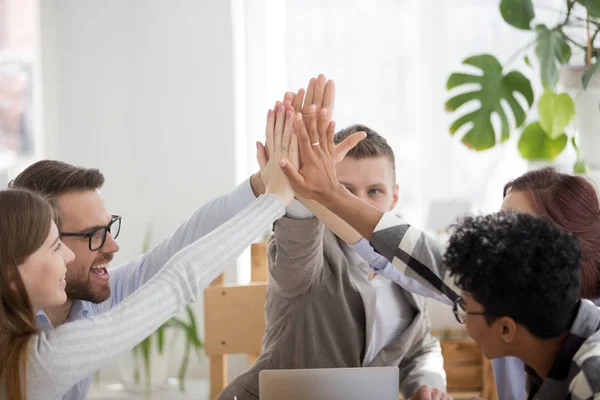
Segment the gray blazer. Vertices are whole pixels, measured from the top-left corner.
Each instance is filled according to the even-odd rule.
[[[398,366],[400,370],[399,390],[406,397],[410,397],[422,384],[445,390],[445,375],[439,341],[429,334],[430,325],[423,298],[404,291],[405,298],[415,310],[415,317],[405,332],[379,352],[370,364],[362,365],[367,344],[370,340],[375,309],[375,292],[367,278],[370,269],[367,263],[316,219],[300,220],[282,218],[274,224],[274,236],[268,244],[270,279],[265,308],[267,325],[262,345],[262,353],[255,364],[231,382],[217,399],[230,400],[236,395],[238,400],[259,399],[258,374],[262,369],[291,369],[375,366]]]

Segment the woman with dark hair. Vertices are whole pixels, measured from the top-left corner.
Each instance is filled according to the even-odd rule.
[[[325,148],[302,147],[302,141],[328,143],[333,140],[323,132],[309,128],[307,133],[303,125],[299,130],[299,137],[302,163],[306,162],[299,174],[291,164],[285,162],[281,164],[297,193],[302,197],[319,201],[322,205],[316,214],[330,230],[347,243],[367,261],[375,272],[392,280],[407,290],[436,300],[452,306],[460,297],[452,288],[442,258],[444,249],[442,245],[418,229],[390,213],[384,213],[347,194],[337,181],[333,164]],[[504,198],[500,211],[515,211],[529,214],[548,220],[558,227],[572,234],[578,239],[583,255],[580,296],[600,303],[600,205],[595,188],[587,178],[557,172],[554,168],[548,167],[528,172],[507,184],[504,189]],[[500,400],[521,399],[525,398],[525,376],[523,363],[517,359],[508,357],[494,360],[494,369]],[[400,244],[397,248],[390,248],[391,242]],[[327,124],[309,124],[315,127]]]
[[[550,167],[528,172],[506,184],[504,188],[504,199],[501,210],[506,211],[511,210],[525,212],[550,221],[555,225],[572,234],[578,239],[583,257],[581,272],[580,297],[591,300],[600,306],[600,206],[596,190],[586,178],[560,173]],[[498,393],[501,400],[525,398],[525,378],[523,362],[515,357],[505,357],[492,360]]]
[[[575,235],[578,239],[584,256],[580,294],[582,298],[594,300],[600,298],[600,206],[596,190],[589,180],[583,177],[570,175],[557,172],[552,166],[528,172],[506,184],[504,188],[504,199],[501,210],[514,210],[531,213],[543,219],[547,219],[562,229]]]

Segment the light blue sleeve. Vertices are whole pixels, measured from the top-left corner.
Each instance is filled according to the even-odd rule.
[[[452,306],[452,302],[449,298],[442,294],[429,289],[416,280],[402,273],[384,257],[375,251],[368,241],[364,238],[353,244],[348,246],[358,253],[364,260],[368,262],[370,266],[377,274],[387,278],[394,282],[406,290],[410,292],[424,297],[433,299],[447,305]]]
[[[524,363],[519,359],[515,357],[504,357],[491,360],[499,399],[500,400],[520,400],[526,398],[526,377],[524,367]]]
[[[118,304],[138,289],[155,275],[175,253],[206,235],[233,217],[256,199],[251,187],[249,178],[229,192],[215,198],[202,206],[171,235],[151,250],[126,264],[110,270],[110,278],[111,296],[109,300],[99,305],[91,305],[96,313],[104,312]]]

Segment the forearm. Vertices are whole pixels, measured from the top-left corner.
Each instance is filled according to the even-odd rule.
[[[317,218],[298,220],[286,217],[278,220],[274,226],[274,234],[268,245],[268,254],[270,278],[269,283],[280,295],[287,297],[296,297],[308,290],[312,284],[316,282],[323,268],[324,261],[323,246],[323,239],[324,227]]]
[[[378,275],[382,276],[392,281],[406,290],[415,294],[429,298],[451,306],[453,305],[452,301],[429,282],[407,268],[398,268],[392,264],[384,257],[375,251],[368,241],[363,238],[355,243],[349,245],[349,247],[358,253]]]
[[[256,197],[253,192],[252,178],[246,180],[231,191],[215,198],[201,206],[192,216],[179,226],[174,233],[148,252],[134,260],[111,271],[111,301],[98,306],[107,309],[114,306],[138,289],[155,275],[175,253],[191,243],[201,238],[230,219],[255,200]]]
[[[344,221],[360,235],[368,240],[370,240],[377,225],[383,216],[384,213],[354,196],[349,192],[340,184],[337,189],[331,192],[326,196],[318,200],[321,204]]]
[[[348,244],[357,243],[362,237],[356,230],[342,219],[319,203],[314,200],[306,199],[299,197],[299,201],[307,208],[330,230],[341,239]]]
[[[404,281],[408,285],[408,290],[417,289],[422,285],[429,291],[433,291],[434,298],[447,304],[452,304],[458,296],[449,286],[442,259],[443,253],[442,245],[405,221],[389,212],[385,214],[352,195],[341,184],[337,189],[318,199],[325,207],[348,223],[361,235],[369,241],[375,250],[389,261],[398,270],[392,271],[388,268],[388,277],[394,276],[396,282]],[[409,279],[404,279],[403,274]]]

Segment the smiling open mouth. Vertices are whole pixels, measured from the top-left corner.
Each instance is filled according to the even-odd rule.
[[[110,276],[107,270],[108,265],[104,264],[96,266],[95,266],[90,269],[90,273],[94,276],[101,280],[106,281],[108,280]]]

